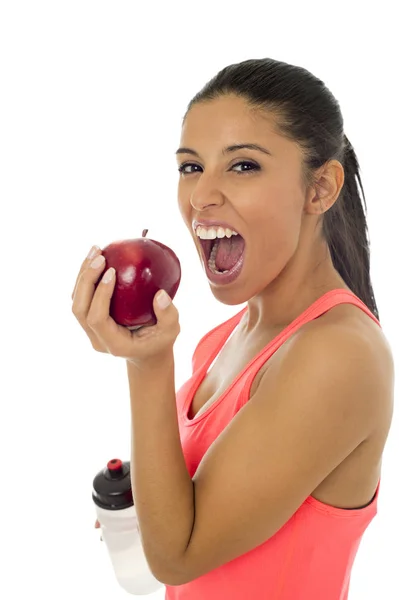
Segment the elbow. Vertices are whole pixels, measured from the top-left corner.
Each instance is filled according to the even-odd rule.
[[[182,569],[178,567],[178,561],[174,561],[172,565],[169,561],[157,561],[146,559],[150,570],[152,574],[159,582],[169,586],[177,586],[185,584],[183,583],[187,583],[191,580],[185,576]]]
[[[172,586],[180,586],[191,582],[199,577],[199,575],[194,575],[187,572],[179,571],[170,569],[159,573],[159,577],[156,576],[156,580],[157,579],[165,585]]]
[[[150,568],[153,575],[159,582],[165,585],[172,586],[179,586],[189,582],[189,581],[176,572],[169,569],[154,569]]]

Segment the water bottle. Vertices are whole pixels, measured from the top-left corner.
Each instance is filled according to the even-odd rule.
[[[97,517],[102,529],[102,537],[108,551],[118,583],[127,592],[134,595],[145,595],[153,593],[163,586],[150,571],[142,546],[138,528],[138,524],[131,486],[130,471],[130,461],[123,462],[119,459],[112,459],[107,463],[107,467],[97,473],[93,481],[93,489],[92,496],[95,506]]]

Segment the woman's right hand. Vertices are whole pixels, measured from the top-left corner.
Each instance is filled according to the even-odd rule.
[[[95,523],[95,528],[101,528],[101,525],[97,519]],[[103,541],[102,535],[100,538],[101,541]]]

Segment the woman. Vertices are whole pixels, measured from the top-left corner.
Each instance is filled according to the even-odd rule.
[[[133,491],[143,547],[152,572],[165,586],[168,600],[226,599],[335,600],[347,598],[351,569],[363,533],[376,514],[382,455],[392,419],[394,366],[390,348],[382,331],[370,278],[367,226],[356,179],[361,183],[356,155],[344,133],[340,106],[324,83],[304,69],[270,59],[247,61],[224,68],[192,100],[185,115],[177,157],[180,174],[178,203],[216,299],[227,305],[247,304],[236,316],[209,332],[199,343],[193,356],[193,375],[175,395],[173,345],[180,330],[176,308],[163,293],[163,306],[153,299],[158,324],[133,333],[116,325],[109,316],[109,304],[115,281],[113,269],[92,294],[105,262],[92,263],[93,255],[82,264],[73,296],[73,311],[90,338],[94,348],[126,359],[131,398],[133,445],[131,461]]]

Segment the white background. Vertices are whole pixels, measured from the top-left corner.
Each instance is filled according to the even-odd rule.
[[[0,92],[1,320],[1,527],[0,597],[9,600],[29,598],[98,599],[129,597],[117,584],[99,531],[94,529],[95,514],[91,496],[92,477],[114,456],[130,461],[130,412],[124,360],[96,353],[71,313],[71,294],[79,267],[93,243],[103,247],[116,239],[140,237],[143,228],[149,228],[148,237],[161,240],[175,250],[182,263],[182,283],[174,302],[179,309],[182,331],[175,346],[177,386],[190,376],[192,350],[204,332],[242,309],[215,301],[177,207],[177,169],[174,153],[179,144],[181,121],[189,100],[222,66],[250,58],[270,57],[305,67],[323,80],[341,103],[346,133],[358,154],[368,207],[373,284],[383,329],[397,357],[397,171],[397,35],[393,2],[304,2],[285,5],[264,2],[193,2],[16,1],[0,3]],[[398,511],[398,420],[395,415],[385,452],[378,515],[366,531],[353,568],[350,600],[399,598],[397,565]],[[163,590],[150,597],[163,599]]]

